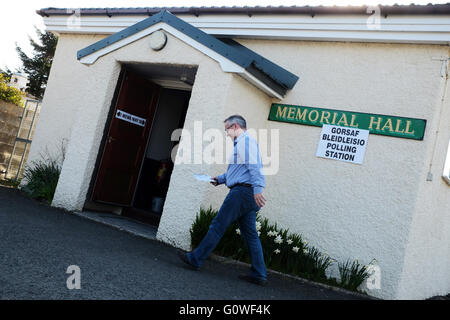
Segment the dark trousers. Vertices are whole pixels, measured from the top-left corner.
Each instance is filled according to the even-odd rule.
[[[249,275],[259,279],[266,279],[267,275],[262,248],[256,228],[256,213],[259,209],[254,198],[252,187],[236,186],[230,190],[216,216],[213,220],[206,235],[202,240],[198,247],[191,252],[186,254],[190,262],[194,266],[200,267],[206,259],[216,247],[226,230],[234,221],[238,220],[239,228],[242,236],[248,248],[252,263],[252,267]]]

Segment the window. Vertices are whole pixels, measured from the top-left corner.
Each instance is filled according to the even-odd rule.
[[[445,181],[450,185],[450,142],[449,140],[446,157],[444,165],[443,175],[442,175]]]

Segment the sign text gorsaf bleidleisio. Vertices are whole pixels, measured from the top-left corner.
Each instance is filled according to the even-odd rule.
[[[367,144],[369,134],[368,130],[336,126],[323,124],[317,151],[315,156],[336,160],[360,164],[362,164]]]
[[[367,130],[372,134],[384,135],[419,140],[423,140],[426,123],[426,120],[422,119],[408,118],[393,116],[373,114],[336,110],[291,105],[279,104],[273,103],[269,115],[269,120],[288,122],[305,125],[320,126],[326,124],[356,128]]]

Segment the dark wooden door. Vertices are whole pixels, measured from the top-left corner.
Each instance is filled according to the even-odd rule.
[[[122,80],[121,86],[112,118],[101,160],[92,195],[92,200],[102,202],[124,206],[130,206],[136,186],[139,173],[156,109],[160,91],[160,87],[137,75],[126,71],[125,75]]]

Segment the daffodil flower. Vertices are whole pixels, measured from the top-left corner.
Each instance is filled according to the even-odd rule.
[[[297,253],[299,251],[299,247],[296,246],[292,248],[293,251]]]
[[[260,236],[261,232],[259,231],[257,231],[258,236]]]
[[[288,239],[287,242],[287,244],[291,245],[293,242],[291,239]]]
[[[239,227],[237,230],[236,228],[236,232],[239,236],[241,233]]]
[[[280,244],[284,241],[283,240],[279,234],[274,240],[275,243]]]
[[[277,249],[273,251],[276,253],[274,254],[278,254],[281,252],[279,251],[281,250]]]

